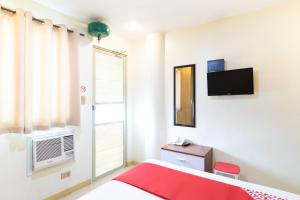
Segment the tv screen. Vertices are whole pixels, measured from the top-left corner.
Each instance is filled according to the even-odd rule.
[[[229,95],[237,95],[250,94],[254,94],[253,79],[253,68],[246,68],[242,69],[230,70],[220,72],[216,72],[208,73],[207,76],[207,80],[208,96]]]

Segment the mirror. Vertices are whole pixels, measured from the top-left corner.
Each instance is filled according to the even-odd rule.
[[[182,66],[174,67],[174,125],[179,126],[195,127],[195,65],[184,65],[186,66]]]

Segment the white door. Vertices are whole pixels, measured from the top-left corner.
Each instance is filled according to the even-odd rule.
[[[94,47],[94,104],[93,108],[94,112],[94,146],[93,173],[94,179],[110,172],[120,167],[124,166],[125,160],[125,147],[124,149],[126,124],[125,116],[125,68],[126,56],[122,54],[118,54],[108,50],[98,48]]]

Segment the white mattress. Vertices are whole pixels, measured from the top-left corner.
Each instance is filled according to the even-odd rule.
[[[147,200],[160,200],[162,199],[135,187],[121,182],[113,180],[97,188],[83,196],[78,199],[79,200],[122,200],[142,200],[140,199]],[[275,189],[250,183],[229,178],[213,174],[191,169],[175,165],[161,161],[157,160],[147,160],[146,162],[155,164],[159,165],[180,171],[214,180],[249,189],[270,194],[290,200],[300,200],[300,196],[292,193],[290,193]]]

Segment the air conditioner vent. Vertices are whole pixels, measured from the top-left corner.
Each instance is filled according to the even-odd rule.
[[[73,135],[69,135],[71,136],[64,136],[64,152],[66,152],[74,149],[74,145],[72,144],[74,144],[73,137],[74,139]]]
[[[61,148],[61,138],[53,138],[55,139],[50,139],[42,141],[37,141],[36,152],[37,162],[38,162],[54,158],[58,157],[62,155]]]
[[[62,131],[62,132],[44,135],[34,136],[31,141],[29,146],[33,156],[29,156],[28,158],[31,159],[31,171],[35,171],[50,167],[66,161],[74,159],[74,133],[71,131]]]

